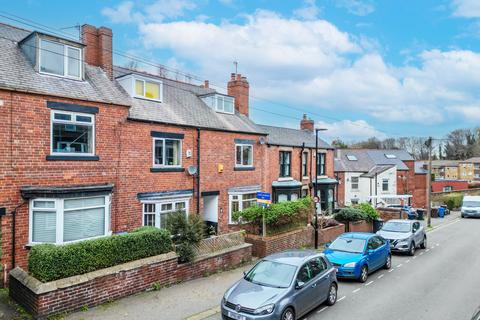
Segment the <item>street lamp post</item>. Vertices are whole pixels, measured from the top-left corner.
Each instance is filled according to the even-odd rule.
[[[325,131],[328,129],[321,128],[317,128],[319,129],[315,129],[315,136],[316,140],[315,147],[315,162],[316,160],[315,173],[314,194],[315,197],[319,197],[320,198],[318,194],[318,168],[319,164],[318,153],[318,132],[321,131]],[[315,249],[318,249],[318,220],[317,205],[321,206],[321,201],[318,201],[315,205],[315,221],[314,225],[315,233]]]

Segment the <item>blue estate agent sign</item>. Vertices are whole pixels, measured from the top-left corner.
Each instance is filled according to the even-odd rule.
[[[270,193],[264,192],[257,192],[256,195],[257,203],[260,207],[261,206],[265,207],[271,204],[271,198]]]

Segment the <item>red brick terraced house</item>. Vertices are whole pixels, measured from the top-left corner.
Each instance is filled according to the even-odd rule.
[[[293,129],[264,125],[260,125],[264,132],[268,133],[267,142],[267,156],[266,161],[269,168],[267,172],[267,190],[272,193],[273,201],[278,202],[294,200],[302,197],[314,195],[314,185],[317,184],[317,194],[320,198],[322,210],[333,211],[334,205],[335,193],[337,182],[334,176],[334,148],[319,137],[318,142],[318,156],[315,155],[315,146],[314,121],[309,119],[305,114],[300,124],[300,129]],[[318,178],[314,177],[318,171]]]

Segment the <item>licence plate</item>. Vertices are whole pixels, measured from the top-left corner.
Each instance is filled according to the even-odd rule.
[[[231,319],[242,320],[246,320],[246,317],[239,314],[235,313],[229,311],[228,313],[228,317],[233,318]]]

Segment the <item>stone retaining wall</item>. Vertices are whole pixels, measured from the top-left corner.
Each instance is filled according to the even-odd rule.
[[[16,268],[10,272],[9,290],[10,296],[32,314],[35,319],[43,319],[50,315],[77,310],[83,307],[92,307],[110,301],[146,290],[151,289],[153,284],[164,286],[201,277],[217,271],[233,267],[251,260],[252,244],[244,243],[212,253],[200,255],[193,263],[178,264],[178,256],[173,252],[143,259],[69,278],[43,283],[36,279],[20,268]]]

